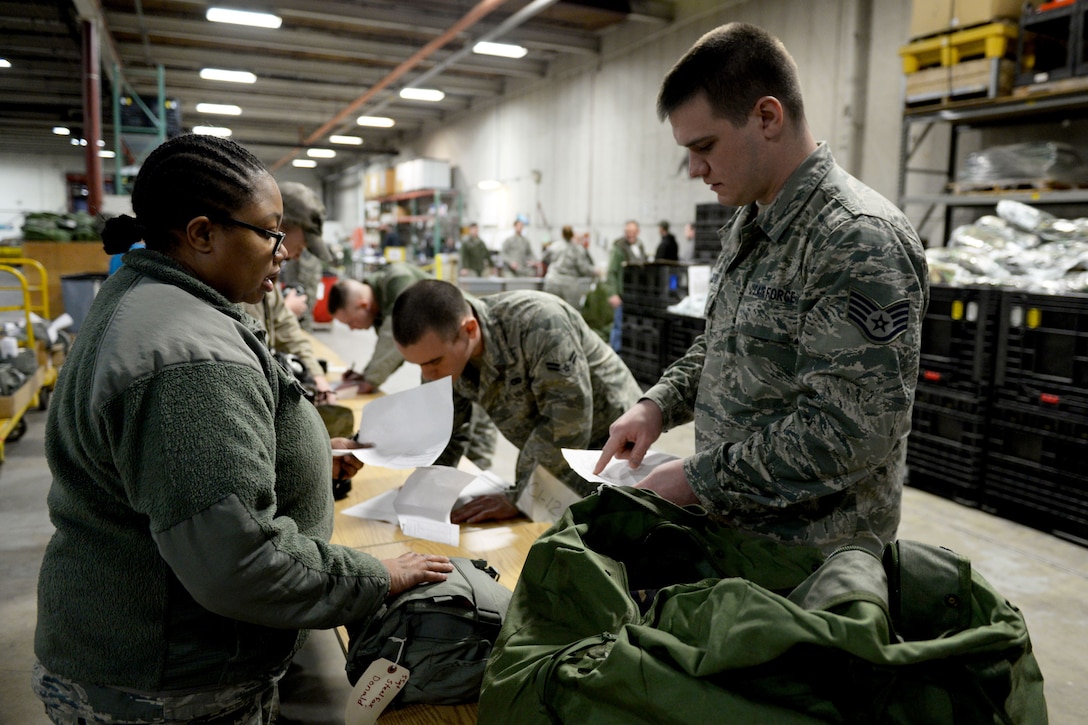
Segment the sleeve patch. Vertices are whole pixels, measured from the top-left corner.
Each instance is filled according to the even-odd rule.
[[[905,332],[908,326],[910,303],[907,299],[900,300],[883,307],[868,297],[852,288],[849,298],[847,316],[868,341],[878,344],[886,344]]]

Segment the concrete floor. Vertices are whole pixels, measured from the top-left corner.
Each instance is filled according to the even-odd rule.
[[[910,488],[905,493],[901,537],[945,546],[969,557],[976,569],[1024,613],[1046,684],[1051,724],[1076,725],[1088,721],[1088,635],[1088,552],[1086,548]],[[32,410],[27,416],[28,431],[22,440],[6,445],[7,460],[0,466],[0,721],[0,725],[47,725],[48,721],[29,686],[36,605],[36,582],[42,554],[52,531],[44,502],[50,479],[43,452],[45,413]],[[343,655],[331,631],[315,632],[282,684],[283,724],[332,725],[343,723],[343,708],[350,690],[343,669]],[[344,361],[366,361],[375,340],[371,332],[352,332],[338,325],[332,331],[319,331],[315,337]],[[689,454],[693,446],[693,433],[690,424],[667,433],[655,448],[679,455]],[[497,474],[511,478],[517,450],[501,440],[494,467]],[[410,386],[419,381],[418,368],[403,366],[385,386],[387,393]]]

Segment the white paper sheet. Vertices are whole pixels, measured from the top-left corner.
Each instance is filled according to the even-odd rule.
[[[404,469],[431,465],[444,450],[452,434],[453,406],[451,377],[447,377],[405,391],[377,398],[364,407],[357,441],[371,444],[370,448],[348,451],[365,463],[393,469]],[[334,455],[344,455],[344,450],[333,450]]]
[[[491,494],[505,489],[509,486],[493,474],[475,474],[443,466],[423,466],[416,469],[400,488],[386,492],[341,511],[346,515],[400,524],[403,534],[457,546],[459,540],[459,526],[450,522],[450,511],[473,496]]]
[[[342,514],[359,518],[384,521],[393,524],[399,524],[397,513],[394,507],[394,502],[400,489],[398,488],[377,495],[369,499],[342,510]]]
[[[622,486],[632,486],[639,482],[658,466],[666,462],[677,459],[677,456],[651,450],[645,455],[641,464],[637,468],[631,469],[627,460],[612,459],[599,474],[594,474],[593,470],[601,454],[601,450],[580,450],[563,448],[562,452],[565,459],[572,469],[587,481]]]

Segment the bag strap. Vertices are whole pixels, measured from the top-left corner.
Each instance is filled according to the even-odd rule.
[[[472,597],[478,620],[497,626],[501,625],[507,609],[509,598],[504,602],[496,588],[498,575],[484,560],[474,560],[458,557],[451,557],[451,562],[462,576],[472,591]]]

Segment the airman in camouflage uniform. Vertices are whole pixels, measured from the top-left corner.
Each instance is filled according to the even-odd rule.
[[[491,271],[492,265],[491,252],[479,235],[477,223],[469,224],[469,232],[461,241],[460,253],[461,273],[466,274],[471,273],[477,276],[483,276]]]
[[[671,121],[676,142],[689,149],[690,173],[711,184],[723,204],[743,207],[719,233],[724,248],[713,270],[706,309],[707,330],[630,412],[615,423],[599,467],[615,452],[636,464],[663,428],[695,419],[696,454],[656,470],[641,483],[680,504],[699,502],[728,524],[760,535],[832,549],[848,541],[892,540],[899,522],[906,444],[918,371],[921,324],[928,297],[926,265],[921,244],[906,218],[891,203],[840,169],[824,144],[817,144],[808,131],[796,87],[758,87],[739,100],[741,111],[735,121],[714,104],[706,88],[672,85],[693,53],[707,67],[730,67],[743,77],[745,61],[729,57],[729,48],[748,45],[749,57],[761,67],[781,66],[789,56],[779,42],[751,25],[731,24],[705,35],[665,79],[658,110]],[[763,175],[757,166],[736,163],[737,145],[757,147],[777,173]]]
[[[333,287],[328,298],[328,309],[333,317],[353,329],[369,329],[376,325],[378,337],[372,357],[361,373],[345,374],[343,381],[358,381],[362,393],[367,394],[376,391],[404,362],[404,358],[396,347],[389,318],[395,301],[402,292],[418,280],[431,278],[429,274],[414,265],[399,262],[388,265],[360,281],[354,280],[340,280]],[[472,417],[471,435],[467,435],[467,456],[482,470],[490,469],[498,435],[494,424],[480,408]]]
[[[543,290],[560,297],[577,309],[581,309],[585,297],[592,285],[596,274],[592,259],[585,248],[573,241],[573,230],[569,227],[564,227],[562,240],[554,242],[548,247],[547,262],[547,271],[544,278]]]
[[[407,359],[421,365],[425,379],[435,379],[449,375],[454,377],[455,430],[467,421],[471,402],[479,403],[509,441],[519,448],[514,490],[505,496],[479,498],[455,511],[451,520],[462,521],[512,517],[518,514],[513,505],[539,463],[584,496],[595,488],[572,471],[563,459],[561,448],[598,448],[608,437],[608,424],[640,398],[641,390],[624,363],[586,324],[578,312],[554,295],[536,291],[515,291],[477,298],[466,297],[449,283],[434,281],[413,285],[398,300],[394,309],[394,331],[398,346]],[[454,466],[462,453],[455,439],[436,463]],[[480,519],[472,519],[472,512],[487,504],[503,504]],[[452,320],[454,331],[443,334]]]
[[[515,233],[509,237],[503,242],[501,251],[503,264],[505,268],[516,276],[526,276],[531,277],[537,274],[536,266],[537,261],[530,242],[523,234],[524,222],[518,218],[514,225]]]

